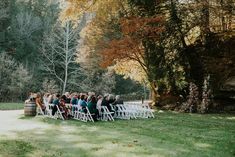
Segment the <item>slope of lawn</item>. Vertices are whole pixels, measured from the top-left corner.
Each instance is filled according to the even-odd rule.
[[[173,157],[230,157],[235,156],[235,115],[225,115],[211,114],[205,115],[164,112],[165,113],[156,113],[156,119],[118,120],[114,122],[107,122],[85,123],[79,121],[71,120],[63,121],[40,117],[30,118],[20,118],[24,122],[42,123],[49,126],[48,128],[42,128],[24,131],[16,131],[16,138],[0,136],[0,155],[9,157],[22,156],[30,156],[34,157],[40,156],[47,157],[51,156],[62,157],[89,157],[91,156],[98,157]]]
[[[24,108],[24,104],[22,103],[0,103],[0,110],[19,110]]]

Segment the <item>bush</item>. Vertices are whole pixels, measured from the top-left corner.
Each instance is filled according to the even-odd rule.
[[[27,90],[27,84],[31,78],[31,77],[28,72],[23,66],[22,64],[18,64],[13,58],[5,53],[1,53],[0,56],[0,82],[1,86],[0,91],[0,101],[8,102],[11,101],[16,101],[20,99],[22,99],[21,98]]]

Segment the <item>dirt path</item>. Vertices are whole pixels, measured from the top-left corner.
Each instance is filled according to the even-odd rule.
[[[45,129],[49,127],[50,126],[46,124],[32,119],[33,120],[27,121],[19,118],[23,117],[23,110],[15,110],[13,111],[0,111],[0,135],[10,135],[12,138],[12,135],[15,135],[15,132],[18,131],[22,131],[26,130],[39,128],[41,129]]]

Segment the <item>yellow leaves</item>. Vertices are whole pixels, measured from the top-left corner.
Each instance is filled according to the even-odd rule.
[[[97,22],[102,21],[106,21],[110,20],[111,17],[116,16],[123,7],[126,6],[126,0],[67,0],[68,4],[66,8],[64,10],[61,15],[62,19],[70,18],[75,19],[79,18],[82,14],[87,13],[94,13],[96,14],[96,18],[92,20],[94,20]]]
[[[91,0],[67,0],[66,6],[61,13],[61,16],[60,16],[62,20],[66,20],[67,19],[72,20],[76,20],[80,18],[85,12],[89,11],[91,7],[95,1]]]
[[[117,62],[116,63],[115,65],[111,67],[117,74],[124,75],[125,78],[129,78],[136,81],[141,83],[145,82],[146,78],[147,78],[145,73],[141,67],[140,66],[138,62],[131,60],[121,60]]]
[[[195,43],[195,42],[201,34],[201,31],[199,26],[197,26],[193,28],[186,34],[185,39],[187,45],[190,45]]]

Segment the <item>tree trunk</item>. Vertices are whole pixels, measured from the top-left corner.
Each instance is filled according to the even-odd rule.
[[[202,20],[203,34],[207,35],[207,33],[208,35],[210,31],[209,18],[209,0],[203,0],[202,3],[203,7],[202,5],[202,17],[201,15]]]
[[[69,32],[70,34],[69,29],[69,22],[66,22],[66,41],[65,45],[66,43],[65,48],[65,53],[66,51],[65,56],[65,73],[64,80],[63,89],[63,93],[65,93],[67,84],[68,74],[68,67],[69,61],[68,57],[69,59],[69,53],[68,55],[69,51]]]
[[[153,103],[152,104],[153,106],[157,106],[158,102],[160,97],[158,93],[158,87],[156,83],[156,81],[152,81],[151,83],[150,81],[151,91],[151,98]]]

